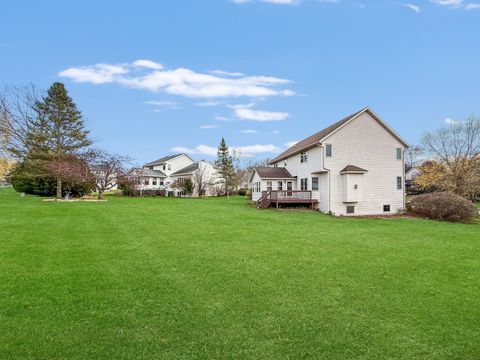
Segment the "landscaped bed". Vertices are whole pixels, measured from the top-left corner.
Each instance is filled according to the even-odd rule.
[[[261,211],[251,207],[241,197],[200,199],[109,197],[107,202],[45,202],[40,198],[29,196],[22,197],[11,189],[0,189],[0,359],[105,359],[238,358],[242,359],[317,358],[449,358],[468,359],[479,358],[480,347],[480,224],[454,224],[410,218],[380,219],[358,219],[336,218],[314,212]]]

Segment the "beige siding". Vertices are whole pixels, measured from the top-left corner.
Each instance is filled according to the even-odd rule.
[[[325,168],[330,169],[330,182],[331,186],[330,193],[331,198],[330,209],[335,215],[345,215],[347,204],[343,202],[342,179],[340,172],[346,165],[354,165],[369,171],[363,175],[363,200],[347,205],[355,205],[355,215],[383,214],[383,205],[390,205],[392,213],[404,208],[404,173],[404,161],[396,159],[396,148],[405,148],[402,144],[382,127],[378,122],[367,113],[364,113],[357,118],[324,140],[324,144],[332,144],[332,157],[325,157]],[[396,176],[402,176],[402,190],[397,190]]]

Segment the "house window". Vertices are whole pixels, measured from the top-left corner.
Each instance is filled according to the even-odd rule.
[[[261,190],[261,182],[257,182],[257,192],[260,192]]]
[[[149,185],[149,179],[147,178],[145,179],[144,180],[144,185]]]
[[[282,181],[278,181],[277,184],[277,190],[279,190],[279,191],[283,190],[283,183]]]
[[[326,157],[332,157],[332,145],[330,144],[326,144]]]
[[[277,168],[278,166],[277,162],[276,164],[275,162],[274,167]]]
[[[303,163],[308,161],[308,156],[307,152],[301,152],[300,157],[300,162]]]
[[[157,184],[157,178],[153,178],[152,185],[156,186]]]
[[[383,211],[386,212],[390,212],[390,205],[384,205],[383,207]]]
[[[272,181],[267,181],[267,191],[272,191]]]
[[[288,166],[287,165],[287,160],[284,160],[284,167]]]
[[[397,188],[398,190],[402,189],[402,177],[400,176],[398,177],[397,178]]]
[[[161,181],[160,180],[159,185],[163,185],[162,186],[165,184],[163,183],[165,182]]]
[[[169,163],[168,168],[169,172],[171,169],[171,165]]]
[[[402,149],[400,148],[396,148],[396,159],[398,160],[402,160]]]
[[[301,191],[307,191],[308,189],[308,179],[306,178],[302,178],[301,181]]]
[[[149,166],[148,169],[153,170],[153,166]]]
[[[166,166],[167,165],[163,164],[163,170],[166,170]]]
[[[346,209],[346,213],[349,214],[354,214],[355,212],[355,206],[347,206]]]
[[[316,190],[320,189],[318,188],[318,184],[319,178],[317,177],[312,177],[312,190]]]

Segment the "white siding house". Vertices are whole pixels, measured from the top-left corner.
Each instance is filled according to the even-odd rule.
[[[365,215],[394,214],[405,207],[404,165],[403,153],[409,145],[376,114],[368,107],[345,118],[325,129],[301,141],[278,156],[269,163],[273,167],[286,169],[291,176],[297,179],[292,182],[295,190],[309,191],[318,209],[323,212],[330,212],[336,215]],[[253,182],[258,180],[262,171],[258,169],[252,179],[253,200],[258,200],[265,188],[255,189]]]
[[[217,175],[216,171],[211,163],[204,161],[197,162],[192,159],[186,154],[177,154],[163,157],[150,163],[145,164],[143,168],[137,170],[135,174],[141,178],[138,185],[139,190],[165,190],[167,195],[180,196],[184,196],[185,192],[182,185],[186,178],[197,179],[201,175],[204,181],[205,188],[202,192],[202,195],[209,196],[213,195],[215,186],[217,185]],[[195,189],[193,195],[199,195]]]

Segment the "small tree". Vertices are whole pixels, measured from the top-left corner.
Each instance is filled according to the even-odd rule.
[[[229,198],[230,192],[234,185],[236,173],[233,165],[233,161],[231,156],[229,152],[229,148],[226,144],[223,136],[217,151],[217,159],[215,162],[215,166],[222,180],[227,197]]]
[[[194,184],[191,178],[189,177],[185,179],[183,183],[183,188],[185,191],[187,195],[191,195],[193,193],[194,189]]]
[[[117,178],[125,172],[124,167],[125,163],[130,160],[127,157],[115,154],[111,154],[105,151],[98,150],[93,153],[91,164],[91,169],[95,182],[95,186],[98,193],[98,198],[99,200],[103,199],[104,193],[112,189],[117,183]]]
[[[212,179],[211,178],[207,172],[204,166],[202,166],[202,162],[200,162],[199,165],[199,169],[194,173],[193,177],[193,181],[194,185],[199,197],[203,196],[209,186],[211,186]]]

